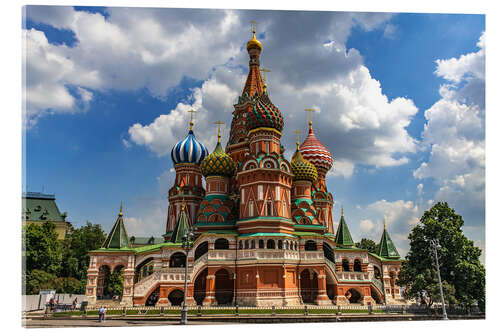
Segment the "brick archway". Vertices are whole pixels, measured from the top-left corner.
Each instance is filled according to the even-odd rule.
[[[231,271],[224,268],[222,268],[215,272],[215,298],[218,304],[221,305],[227,304],[231,304],[233,299],[234,293],[234,282],[231,276]]]

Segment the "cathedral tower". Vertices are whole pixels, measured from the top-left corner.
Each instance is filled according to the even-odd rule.
[[[205,195],[205,191],[202,185],[202,176],[200,168],[200,164],[204,158],[209,154],[204,145],[199,142],[196,138],[193,131],[193,122],[192,115],[194,111],[190,110],[191,114],[190,128],[187,136],[173,147],[171,152],[171,156],[176,174],[173,186],[169,191],[169,203],[166,227],[165,242],[169,239],[168,234],[173,230],[181,209],[182,202],[184,202],[186,211],[189,221],[194,222],[201,201]]]

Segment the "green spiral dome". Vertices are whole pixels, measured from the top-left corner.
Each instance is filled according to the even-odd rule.
[[[221,144],[218,142],[213,152],[203,159],[200,165],[202,174],[206,177],[211,176],[222,176],[229,177],[233,176],[236,168],[234,162],[229,155],[227,155],[223,149]]]
[[[310,181],[314,183],[317,178],[317,170],[315,166],[311,163],[304,159],[298,147],[297,150],[292,160],[291,165],[292,171],[294,175],[294,180],[305,180]]]

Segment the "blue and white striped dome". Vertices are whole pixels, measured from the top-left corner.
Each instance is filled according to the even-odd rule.
[[[206,147],[196,140],[195,136],[192,130],[190,130],[187,136],[182,140],[176,144],[173,148],[171,152],[171,157],[174,164],[183,163],[193,163],[199,165],[204,158],[208,155],[208,151]]]

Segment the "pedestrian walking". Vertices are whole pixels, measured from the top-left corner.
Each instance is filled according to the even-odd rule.
[[[104,307],[103,314],[103,322],[105,320],[106,316],[106,307]]]
[[[75,298],[72,305],[72,310],[74,311],[76,308],[78,301],[76,296]]]

